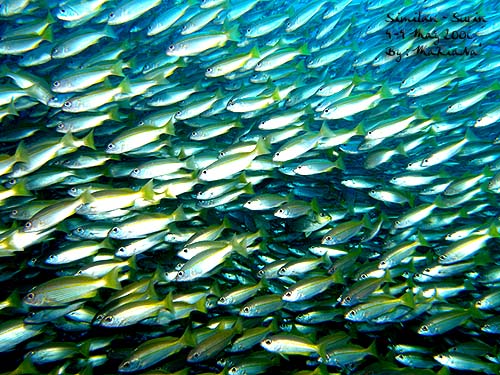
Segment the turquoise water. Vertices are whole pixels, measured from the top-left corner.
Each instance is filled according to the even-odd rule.
[[[0,128],[1,228],[0,354],[6,374],[88,373],[370,374],[499,373],[497,345],[499,329],[498,198],[500,187],[498,47],[499,9],[496,3],[431,1],[340,1],[288,2],[272,1],[67,1],[4,1],[0,6]]]

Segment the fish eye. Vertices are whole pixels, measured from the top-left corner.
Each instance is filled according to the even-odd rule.
[[[367,278],[367,275],[365,274],[361,274],[360,276],[360,280],[361,279],[363,280]]]
[[[351,301],[351,297],[349,296],[348,296],[344,298],[344,301],[348,303]]]
[[[175,48],[175,47],[172,43],[168,48],[169,51],[173,51]]]
[[[276,152],[275,155],[275,156],[279,156],[280,154],[280,152]]]
[[[54,81],[53,84],[54,87],[59,87],[60,86],[60,82],[58,81]]]
[[[27,229],[28,229],[32,227],[32,223],[33,222],[29,221],[25,223],[24,227]]]
[[[286,292],[285,295],[287,297],[291,297],[292,295],[292,293],[290,292]]]
[[[423,163],[427,163],[430,161],[428,159],[424,159],[423,162]]]
[[[264,276],[264,271],[263,270],[259,270],[257,273],[258,276],[260,277]]]
[[[179,277],[183,277],[184,275],[184,271],[180,270],[179,272],[178,270],[177,276]]]
[[[26,299],[31,300],[35,298],[35,297],[34,293],[29,293],[26,295]]]
[[[124,362],[121,366],[122,368],[126,368],[130,367],[130,363],[131,362],[128,361]]]
[[[52,255],[49,256],[49,259],[53,260],[56,259],[56,256],[52,254]]]
[[[211,68],[207,68],[206,71],[207,72],[209,73],[213,71],[213,69]]]
[[[332,239],[332,237],[330,236],[326,236],[325,239],[327,241],[331,241]]]
[[[182,114],[182,112],[181,111],[177,111],[176,114],[176,116],[178,116]]]
[[[64,14],[66,11],[63,7],[62,9],[61,7],[60,12]]]
[[[142,120],[141,121],[140,120],[138,124],[141,126],[142,126],[146,123]]]
[[[109,149],[110,150],[115,148],[115,145],[112,143],[111,143],[107,145],[107,149]]]
[[[65,105],[63,106],[67,108],[71,107],[72,104],[71,101],[65,101],[63,105]]]
[[[78,276],[83,274],[83,272],[84,271],[80,270],[78,271],[77,271],[75,275]]]
[[[225,152],[220,151],[222,152],[219,153],[219,157],[221,157],[225,156]]]
[[[85,230],[81,227],[78,227],[76,230],[77,233],[83,233],[84,231]]]
[[[400,225],[401,222],[398,220],[397,219],[394,223],[396,224],[394,225]]]
[[[196,136],[197,134],[196,130],[195,132],[194,130],[191,134],[191,136]]]
[[[327,107],[324,111],[324,113],[329,113],[329,109]]]
[[[219,300],[220,303],[225,303],[226,302],[226,298],[224,297],[220,297]]]
[[[448,257],[445,255],[441,255],[440,257],[439,255],[439,260],[443,261],[444,260]]]
[[[381,266],[385,266],[386,264],[386,262],[384,261],[382,261],[378,264]]]
[[[355,311],[353,310],[351,310],[348,312],[348,316],[352,316],[351,317],[355,315]]]
[[[126,249],[124,248],[126,247],[120,247],[117,251],[120,253],[124,253]]]
[[[194,358],[198,358],[199,357],[199,353],[197,352],[196,351],[193,355]]]
[[[132,171],[134,174],[138,174],[140,171],[140,169],[136,168]]]
[[[246,32],[249,33],[251,32],[251,28],[247,28]]]
[[[202,174],[206,175],[207,174],[207,170],[203,170],[202,173]]]
[[[114,18],[115,16],[116,15],[112,12],[110,13],[109,14],[109,18]]]
[[[282,267],[278,272],[278,273],[283,274],[287,272],[287,268],[286,267]]]
[[[236,373],[238,371],[236,367],[232,367],[229,371],[231,373]]]
[[[269,339],[267,339],[263,342],[267,345],[269,345],[273,342]]]
[[[65,128],[65,124],[63,122],[59,122],[57,126],[58,129],[63,129]]]
[[[256,66],[259,67],[263,66],[262,65],[261,61],[260,63],[259,61]]]
[[[424,324],[421,328],[422,331],[427,332],[428,331],[428,327],[425,325]]]
[[[17,215],[18,213],[19,212],[15,209],[11,211],[12,216],[13,215]]]
[[[113,321],[113,317],[111,316],[106,316],[104,319],[105,322],[109,322],[108,323]]]
[[[250,312],[250,308],[248,307],[244,307],[243,310],[243,312],[247,313]]]

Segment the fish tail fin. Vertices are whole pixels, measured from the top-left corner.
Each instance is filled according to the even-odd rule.
[[[403,305],[412,308],[414,308],[415,304],[414,300],[414,296],[412,292],[410,291],[409,291],[403,295],[400,300]]]
[[[258,139],[255,150],[256,154],[256,156],[258,156],[271,153],[270,152],[269,147],[269,142],[261,138]]]
[[[93,150],[97,150],[96,149],[94,141],[94,129],[92,129],[85,137],[81,139],[83,145]],[[66,133],[69,134],[71,133]]]
[[[227,38],[232,41],[239,42],[241,39],[241,33],[240,35],[238,24],[236,24],[233,26],[228,28],[226,32]]]
[[[111,74],[123,77],[124,75],[122,68],[123,66],[123,62],[124,61],[120,60],[113,64],[110,70]]]
[[[179,205],[176,209],[172,214],[173,217],[175,221],[184,221],[188,219],[188,217],[184,210],[182,205]]]
[[[480,141],[480,138],[475,135],[469,127],[466,131],[464,139],[468,142],[475,142]]]
[[[255,45],[250,51],[250,57],[253,58],[259,58],[261,55],[257,45]]]
[[[53,42],[53,33],[51,27],[47,27],[41,35],[42,40],[48,41],[49,42]]]
[[[121,120],[120,115],[118,108],[119,107],[114,107],[110,110],[109,115],[109,119],[113,121],[119,121]]]
[[[19,113],[18,113],[13,100],[11,100],[7,107],[7,114],[10,115],[19,116]]]
[[[118,89],[119,87],[121,93],[131,93],[130,81],[129,80],[126,76],[120,83],[118,86]]]
[[[26,187],[25,183],[26,182],[22,181],[12,187],[12,189],[16,196],[29,196],[33,195]]]
[[[168,121],[166,125],[165,123],[164,130],[164,134],[175,136],[175,128],[174,123],[171,118],[171,120]]]
[[[495,238],[499,238],[500,236],[500,234],[497,227],[494,222],[488,227],[487,233],[490,237]]]
[[[389,87],[386,83],[384,83],[381,88],[379,92],[382,99],[389,99],[394,97]]]
[[[407,154],[404,147],[404,142],[401,142],[396,148],[396,153],[399,155],[407,157]]]
[[[428,118],[423,111],[421,107],[417,108],[414,115],[416,119],[424,120]]]
[[[298,52],[302,55],[310,55],[311,53],[307,44],[308,43],[304,43],[298,50]]]
[[[298,73],[304,73],[308,72],[308,69],[306,68],[304,60],[302,60],[298,62],[295,67],[295,71]]]
[[[119,267],[115,267],[115,268],[103,277],[104,285],[104,287],[117,290],[121,290],[123,288],[122,287],[119,281]]]
[[[163,306],[169,311],[169,312],[174,313],[175,310],[173,300],[173,294],[171,290],[162,301]]]
[[[61,139],[61,143],[66,147],[74,147],[75,145],[75,139],[72,134],[71,132],[67,132]]]
[[[47,14],[47,16],[45,20],[46,23],[49,24],[49,25],[54,23],[58,21],[52,16],[52,15],[50,11],[48,11]]]
[[[113,29],[113,28],[108,25],[104,28],[104,32],[103,30],[104,35],[115,40],[119,38]]]
[[[154,201],[155,194],[154,189],[153,179],[150,179],[140,190],[140,191],[144,199],[150,201]]]
[[[180,343],[188,347],[192,347],[196,346],[196,341],[191,331],[191,328],[188,326],[182,335],[179,339],[179,343]]]
[[[18,146],[14,155],[14,160],[15,158],[16,162],[27,162],[29,159],[29,154],[27,150],[23,141],[21,141]]]
[[[354,129],[354,133],[357,135],[365,135],[366,133],[365,129],[364,128],[364,124],[360,122]]]
[[[378,354],[376,346],[376,340],[374,340],[369,346],[366,350],[368,354],[373,356],[376,357],[378,356]]]
[[[334,168],[340,169],[342,171],[346,170],[345,169],[345,164],[342,156],[340,154],[339,156],[334,163]]]
[[[248,252],[246,247],[239,242],[237,241],[236,237],[234,237],[231,242],[232,247],[235,252],[242,256],[246,258],[248,257]]]
[[[108,237],[106,237],[103,241],[99,243],[100,248],[103,249],[114,249],[115,247],[111,242],[110,238]]]

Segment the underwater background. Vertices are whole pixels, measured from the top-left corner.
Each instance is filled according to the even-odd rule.
[[[493,1],[423,1],[139,0],[0,0],[0,361],[2,374],[435,374],[500,373],[500,255],[499,251],[500,135],[500,4]]]

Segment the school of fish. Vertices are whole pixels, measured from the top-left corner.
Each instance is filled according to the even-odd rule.
[[[1,0],[0,5],[0,287],[0,374],[308,374],[500,374],[500,218],[500,7],[494,1],[284,0]],[[414,51],[468,47],[478,53],[434,56]]]

